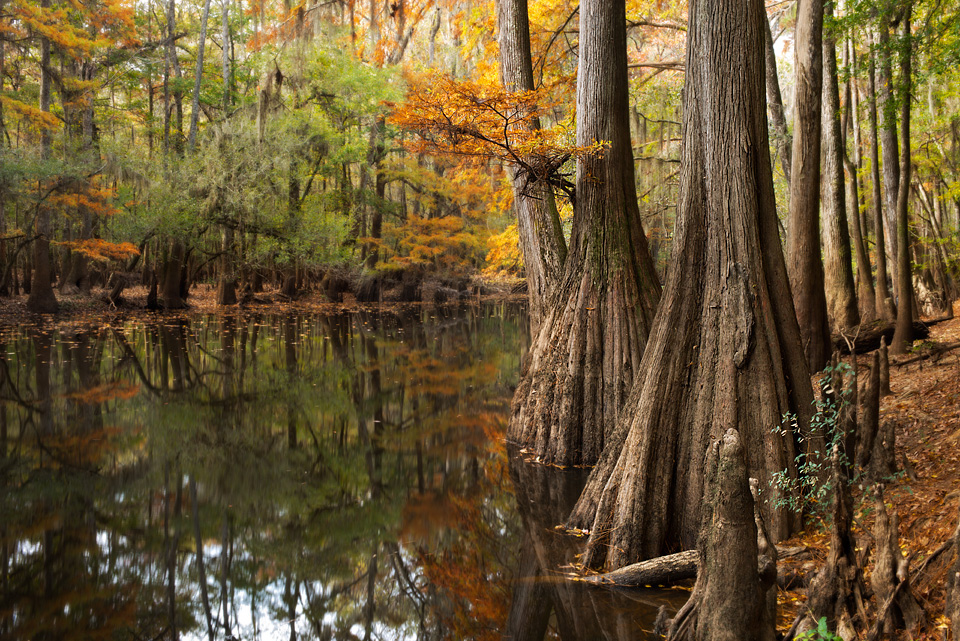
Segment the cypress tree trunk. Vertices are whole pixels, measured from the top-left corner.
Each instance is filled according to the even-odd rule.
[[[869,116],[871,140],[871,170],[872,202],[875,226],[876,263],[877,267],[877,315],[887,321],[893,321],[896,314],[888,279],[886,241],[888,224],[884,220],[884,203],[881,190],[880,155],[881,155],[878,131],[878,103],[876,87],[876,70],[875,55],[871,46],[868,70],[868,88],[870,96],[869,109]]]
[[[914,307],[914,297],[910,256],[909,221],[909,190],[912,172],[910,131],[911,111],[910,98],[912,91],[912,63],[911,14],[913,6],[908,4],[905,9],[901,51],[901,81],[903,85],[903,96],[901,122],[901,141],[899,183],[897,202],[897,288],[898,302],[896,328],[890,347],[891,354],[903,354],[912,342]]]
[[[36,220],[36,232],[39,237],[33,244],[33,269],[30,284],[30,292],[27,302],[27,310],[37,313],[55,313],[60,307],[53,291],[52,282],[52,267],[50,255],[50,240],[51,232],[50,211],[46,204],[41,204],[38,209]],[[41,54],[41,75],[39,105],[41,111],[50,112],[51,63],[50,56],[50,43],[48,37],[40,36]],[[52,144],[50,133],[45,127],[41,134],[42,155],[44,159],[49,158]],[[50,0],[41,0],[41,10],[50,9]]]
[[[827,363],[831,349],[820,242],[819,220],[821,120],[823,0],[799,0],[796,33],[796,74],[795,119],[790,190],[790,204],[787,235],[787,263],[794,302],[810,371],[818,371]]]
[[[699,0],[691,6],[686,67],[680,195],[671,269],[634,387],[608,448],[590,477],[568,525],[591,529],[584,564],[611,569],[696,544],[705,479],[704,458],[708,446],[733,426],[739,431],[749,472],[765,488],[775,472],[794,474],[794,440],[785,430],[772,431],[789,411],[805,426],[809,420],[812,392],[779,238],[770,161],[764,93],[763,4],[759,1]],[[793,516],[774,509],[775,495],[764,507],[764,518],[774,538],[783,538],[797,526]]]
[[[821,183],[821,193],[823,204],[823,235],[825,266],[825,291],[829,316],[838,332],[847,332],[857,327],[860,321],[853,275],[850,241],[847,218],[845,185],[843,163],[844,151],[841,133],[839,87],[836,53],[836,38],[828,32],[823,40],[823,52],[822,56],[824,76],[822,99],[822,129],[823,173]],[[828,19],[833,16],[833,0],[828,0],[824,10]]]
[[[899,146],[896,125],[896,105],[892,95],[891,45],[889,31],[890,14],[888,9],[881,12],[879,18],[877,52],[879,59],[879,66],[877,79],[879,128],[884,193],[883,208],[886,257],[894,282],[897,282],[897,262],[898,248],[896,228],[897,224],[897,206],[900,176],[900,171],[898,154]]]
[[[658,299],[660,288],[642,227],[637,200],[629,124],[625,0],[586,0],[580,7],[579,70],[577,96],[577,145],[587,146],[603,140],[610,143],[603,153],[578,160],[575,209],[570,251],[555,300],[543,320],[515,398],[507,438],[531,450],[543,461],[566,465],[596,463],[634,381]]]
[[[535,337],[561,277],[567,250],[552,189],[540,178],[510,167],[520,241],[529,293],[531,326],[531,336]],[[498,39],[502,82],[506,90],[523,92],[535,90],[532,68],[527,0],[498,0]],[[535,131],[540,128],[539,119],[533,118],[526,126]]]
[[[869,256],[864,238],[865,230],[861,224],[860,203],[860,170],[862,166],[861,145],[861,131],[859,119],[859,91],[853,78],[846,82],[847,108],[844,131],[844,139],[848,139],[849,125],[852,124],[853,134],[852,157],[844,152],[843,160],[847,173],[847,209],[857,266],[857,296],[861,321],[869,322],[877,319],[877,309],[876,292],[872,278]],[[850,64],[855,64],[855,54],[851,41],[846,41]]]

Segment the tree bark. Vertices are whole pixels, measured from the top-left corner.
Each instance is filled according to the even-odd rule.
[[[735,3],[718,0],[700,0],[691,7],[687,50],[681,181],[671,269],[634,388],[604,455],[592,475],[567,525],[591,530],[584,565],[612,569],[681,548],[693,548],[699,529],[705,478],[703,460],[709,444],[735,425],[744,444],[749,472],[766,488],[774,472],[793,474],[794,440],[779,427],[785,413],[795,413],[801,426],[808,425],[813,394],[787,280],[778,229],[769,152],[764,92],[763,5],[757,0]],[[794,516],[774,509],[774,497],[763,508],[773,538],[784,538],[797,526]]]
[[[904,354],[912,341],[912,327],[914,312],[914,297],[910,249],[909,226],[909,195],[912,170],[910,125],[911,121],[912,65],[911,4],[907,4],[905,10],[906,14],[903,19],[900,74],[902,86],[901,142],[898,195],[896,200],[897,260],[897,294],[898,298],[896,328],[890,347],[891,354]]]
[[[857,327],[860,321],[853,275],[851,250],[846,207],[846,196],[843,161],[844,153],[843,139],[841,133],[839,87],[835,37],[828,32],[823,39],[822,48],[823,79],[822,96],[822,139],[823,173],[821,180],[821,196],[823,203],[823,234],[825,273],[825,290],[828,314],[836,331],[845,333]],[[833,14],[833,0],[827,0],[824,11],[828,20]],[[852,215],[856,216],[856,210],[852,210]]]
[[[514,399],[507,439],[534,451],[540,460],[563,465],[588,465],[597,461],[635,380],[661,287],[648,250],[637,201],[629,124],[625,0],[590,0],[580,5],[580,54],[577,99],[577,144],[584,147],[604,140],[610,145],[600,154],[578,160],[575,209],[570,249],[559,290],[533,343],[529,360]]]
[[[896,313],[888,280],[886,239],[889,226],[885,221],[884,210],[884,203],[881,189],[880,152],[878,117],[878,94],[876,88],[876,58],[872,46],[868,64],[869,116],[871,143],[871,170],[872,202],[874,215],[877,279],[877,315],[884,320],[892,322],[895,318]]]
[[[821,124],[823,0],[799,0],[796,33],[796,59],[795,119],[790,190],[790,204],[787,233],[787,262],[792,293],[810,371],[819,371],[829,360],[829,327],[820,242],[819,219]]]
[[[567,249],[553,193],[547,182],[511,166],[514,202],[530,302],[531,336],[536,337],[543,319],[547,313],[563,272]],[[501,74],[504,88],[510,91],[527,92],[535,89],[532,67],[527,0],[499,0],[497,4],[498,12],[498,38]],[[534,118],[525,125],[534,132],[540,128],[539,119]]]
[[[859,119],[859,92],[854,79],[849,79],[846,83],[847,107],[845,123],[852,124],[853,133],[852,156],[844,152],[842,156],[847,173],[847,210],[857,267],[857,299],[861,322],[872,322],[878,318],[876,292],[873,282],[869,256],[864,238],[865,230],[861,224],[860,177],[860,170],[862,166],[861,145],[861,129]],[[849,53],[848,61],[854,65],[855,55],[852,44],[848,40],[845,45]],[[848,139],[849,126],[844,126],[844,140]]]
[[[897,262],[898,248],[896,226],[900,171],[898,155],[899,145],[897,131],[896,104],[893,97],[893,80],[891,58],[892,54],[889,30],[890,13],[889,2],[885,2],[886,8],[880,12],[877,34],[877,55],[879,59],[878,80],[878,110],[884,193],[883,208],[885,243],[887,265],[891,271],[894,282],[897,282]],[[896,305],[901,304],[898,298]]]
[[[776,640],[774,616],[767,616],[767,591],[775,585],[776,575],[775,560],[766,566],[763,575],[758,571],[758,531],[753,517],[754,503],[748,482],[745,449],[736,430],[730,428],[722,439],[711,446],[706,464],[708,477],[703,498],[705,511],[698,548],[701,569],[691,596],[671,624],[667,637],[667,641],[772,641]]]
[[[34,242],[33,253],[33,269],[30,284],[30,291],[27,303],[27,310],[37,313],[54,313],[58,311],[59,305],[52,287],[52,267],[50,253],[50,239],[51,233],[50,208],[44,203],[39,203],[35,224],[38,237]],[[50,43],[48,37],[40,36],[41,72],[39,105],[40,111],[50,113],[51,64],[50,55]],[[52,140],[48,129],[43,126],[41,134],[41,154],[44,159],[50,159]],[[50,8],[50,0],[42,0],[40,5],[43,12]]]
[[[764,31],[765,48],[766,80],[766,91],[769,114],[775,135],[775,144],[785,178],[789,186],[791,178],[791,159],[793,140],[788,130],[780,87],[771,27],[768,19]]]
[[[179,309],[185,307],[184,301],[181,292],[181,284],[184,259],[184,247],[182,241],[175,240],[171,242],[170,250],[161,270],[163,307],[167,309]]]

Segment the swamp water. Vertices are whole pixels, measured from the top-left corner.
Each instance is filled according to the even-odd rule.
[[[643,638],[660,603],[682,604],[683,592],[617,594],[565,581],[555,569],[571,560],[577,542],[554,531],[578,496],[585,474],[527,465],[505,451],[502,438],[527,339],[525,309],[502,303],[456,308],[415,307],[330,314],[244,314],[140,317],[106,324],[0,327],[0,639],[526,639],[561,638],[565,641]]]

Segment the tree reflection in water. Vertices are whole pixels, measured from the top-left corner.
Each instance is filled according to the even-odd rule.
[[[553,485],[542,468],[519,472],[503,450],[502,431],[528,334],[521,306],[499,304],[457,309],[419,307],[322,315],[234,314],[116,321],[108,327],[24,327],[0,333],[0,639],[499,639],[548,602],[548,625],[537,638],[625,638],[607,631],[636,621],[605,597],[558,581],[527,581],[522,577],[549,576],[559,560],[550,528],[563,520],[577,490]]]

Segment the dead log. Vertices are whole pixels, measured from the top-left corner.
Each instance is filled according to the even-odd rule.
[[[960,343],[953,343],[947,344],[939,343],[935,343],[931,348],[929,352],[904,360],[894,362],[895,366],[900,367],[927,359],[937,362],[944,354],[955,349],[960,348]]]
[[[776,637],[772,622],[776,613],[765,612],[768,592],[776,583],[776,565],[767,557],[762,571],[758,570],[758,536],[753,498],[749,488],[743,446],[737,431],[729,428],[721,440],[713,444],[708,453],[700,535],[698,545],[700,571],[691,596],[672,621],[667,636],[668,641],[720,639],[739,639],[745,641],[773,641]]]
[[[696,550],[684,551],[635,563],[613,571],[601,574],[584,576],[576,580],[599,586],[615,588],[638,588],[673,585],[696,578],[698,566],[698,554]],[[808,551],[807,547],[790,547],[776,546],[776,553],[779,558],[799,555]],[[803,575],[793,574],[785,578],[790,585],[799,585],[804,583]]]
[[[878,484],[874,488],[874,503],[876,518],[874,529],[874,538],[876,542],[876,550],[874,566],[871,576],[871,586],[881,606],[873,629],[868,638],[875,639],[882,633],[889,639],[896,630],[906,629],[912,634],[920,626],[927,622],[927,614],[914,596],[910,587],[909,566],[899,547],[899,521],[897,513],[888,514],[883,499],[882,485]]]
[[[895,328],[893,324],[879,321],[866,327],[861,327],[856,335],[850,336],[837,335],[833,336],[834,348],[842,354],[864,354],[880,348],[882,339],[886,339],[887,343],[891,341]],[[929,336],[929,327],[937,321],[923,323],[916,320],[913,324],[910,340],[922,340]]]

